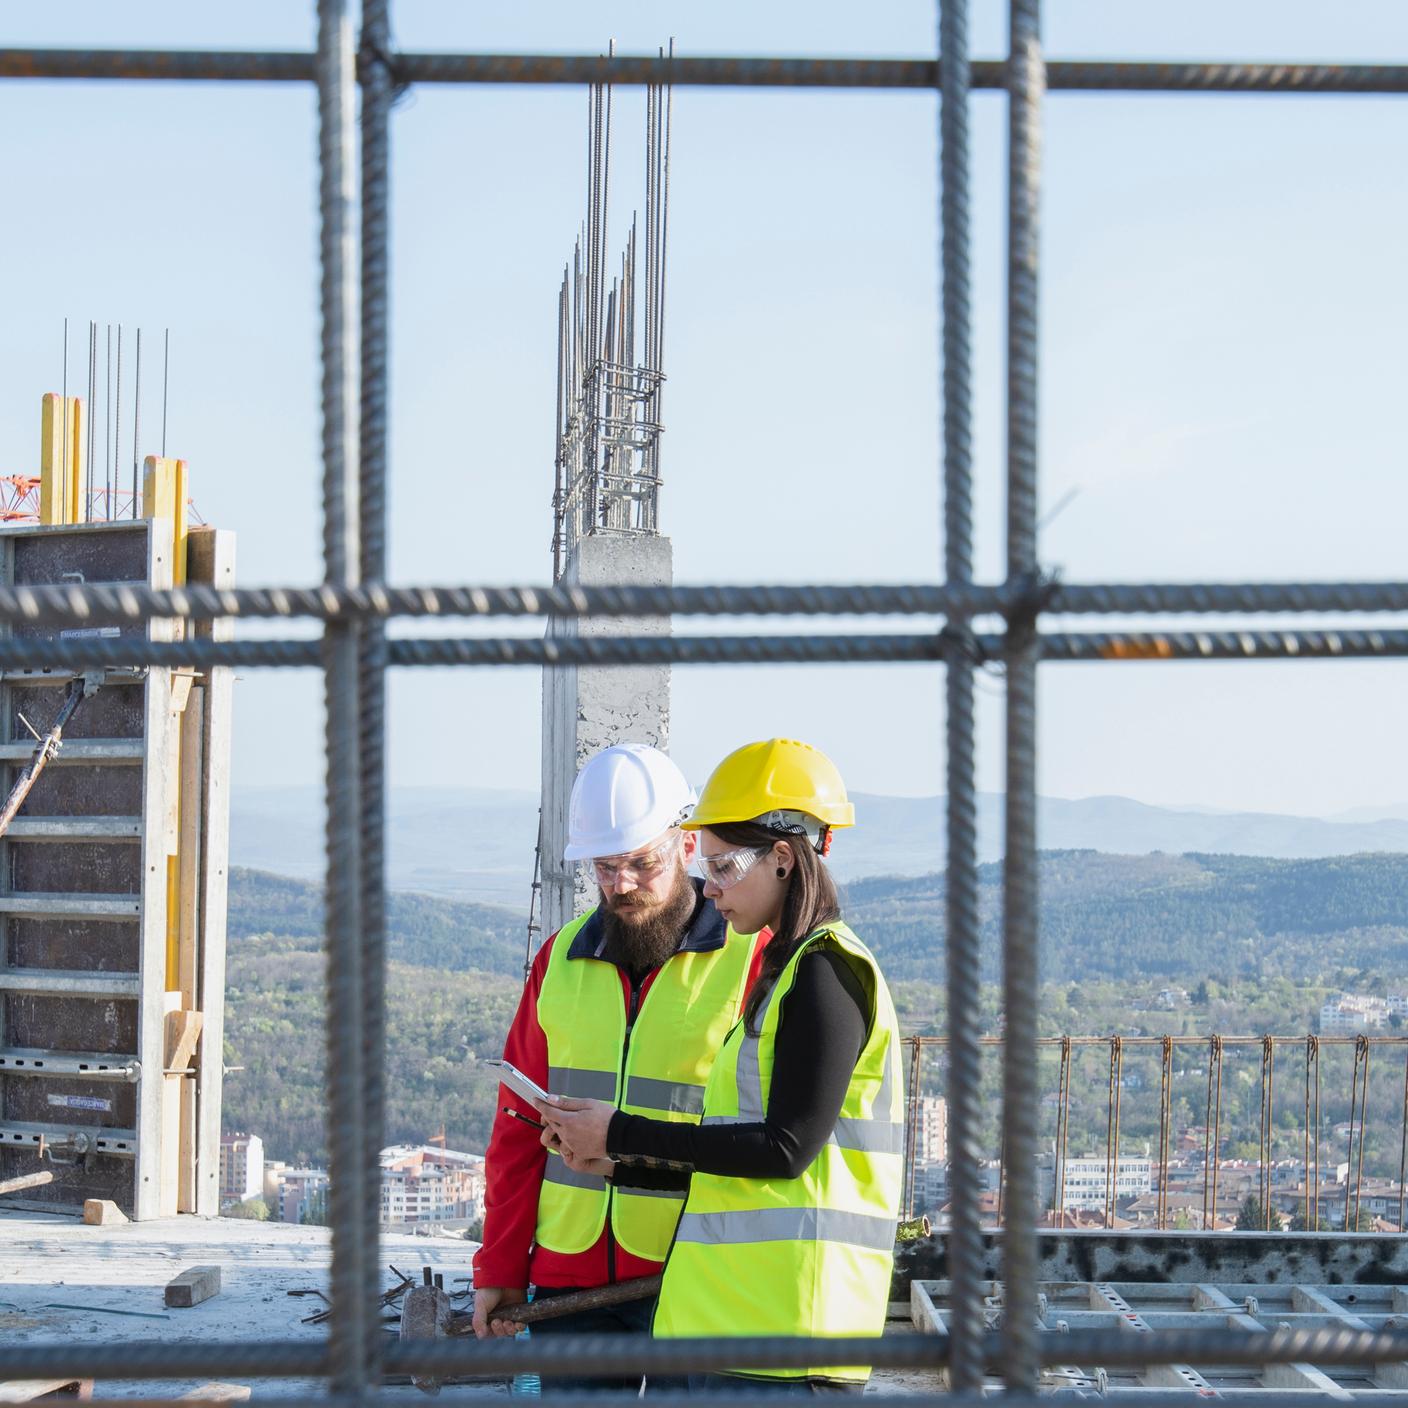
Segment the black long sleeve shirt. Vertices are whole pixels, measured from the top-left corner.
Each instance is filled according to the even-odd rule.
[[[706,1125],[663,1122],[618,1111],[611,1119],[607,1136],[608,1153],[619,1162],[614,1181],[623,1186],[687,1187],[689,1170],[734,1177],[787,1179],[800,1176],[816,1157],[834,1129],[867,1033],[870,1005],[862,981],[843,953],[824,948],[809,951],[798,963],[793,987],[782,1000],[765,1121],[757,1123]]]

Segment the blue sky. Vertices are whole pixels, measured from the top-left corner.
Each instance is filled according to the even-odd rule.
[[[1080,491],[1043,532],[1042,558],[1072,580],[1402,577],[1404,568],[1408,192],[1398,174],[1408,134],[1404,99],[1052,96],[1047,106],[1042,298],[1042,498]],[[936,100],[933,96],[683,91],[675,96],[663,515],[680,581],[933,580],[939,571]],[[245,583],[317,578],[319,518],[314,95],[298,87],[2,84],[6,336],[0,339],[0,473],[34,471],[40,394],[59,388],[61,319],[74,322],[73,388],[88,318],[173,333],[169,446],[191,460],[195,500],[207,520],[236,529]],[[584,206],[585,97],[579,90],[416,90],[394,114],[392,576],[399,581],[539,582],[547,579],[556,285]],[[1400,664],[1057,667],[1043,672],[1042,791],[1317,813],[1408,801]],[[650,51],[673,35],[682,53],[932,54],[934,18],[930,4],[400,3],[395,34],[407,49]],[[780,731],[817,741],[863,790],[918,794],[942,790],[942,679],[931,668],[787,669],[675,671],[674,752],[696,777],[739,741]],[[1047,7],[1050,57],[1404,60],[1408,31],[1397,3],[1148,6],[1068,2]],[[392,684],[392,782],[512,787],[537,785],[539,678],[515,672],[400,672]],[[228,7],[77,1],[5,14],[7,45],[308,47],[313,7],[283,1]],[[979,568],[990,577],[1001,568],[1003,99],[974,97]],[[238,692],[237,780],[248,785],[311,781],[320,774],[317,678],[249,671]],[[614,230],[623,232],[634,199],[643,98],[618,94]],[[1000,682],[983,681],[982,783],[1000,787]],[[975,6],[974,55],[1001,54],[1005,6]],[[160,421],[154,358],[144,373],[144,425]]]

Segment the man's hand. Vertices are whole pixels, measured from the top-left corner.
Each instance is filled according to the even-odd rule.
[[[496,1310],[523,1303],[526,1298],[526,1288],[483,1287],[475,1289],[475,1301],[473,1319],[473,1329],[477,1338],[500,1337],[513,1337],[523,1327],[513,1320],[491,1318]]]

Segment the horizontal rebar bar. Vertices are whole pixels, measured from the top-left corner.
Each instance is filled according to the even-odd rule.
[[[1046,663],[1120,661],[1304,660],[1401,657],[1408,654],[1408,630],[1327,629],[1323,630],[1250,631],[1189,631],[1166,633],[1046,633],[1041,636],[1041,657]]]
[[[684,57],[502,54],[393,53],[388,60],[395,83],[530,85],[593,84],[766,88],[932,90],[938,87],[938,63],[924,59],[855,59],[784,57]],[[1408,92],[1408,65],[1191,62],[1180,63],[1051,61],[1046,66],[1047,88],[1060,91],[1308,94],[1400,94]],[[313,82],[314,54],[297,51],[30,49],[0,51],[0,78],[187,81]],[[995,91],[1005,86],[1005,64],[995,59],[972,62],[970,87]]]
[[[392,667],[467,666],[532,666],[559,668],[579,665],[916,663],[940,661],[959,651],[978,662],[1001,662],[1005,639],[998,635],[939,634],[869,634],[571,637],[396,638],[387,644]],[[1047,663],[1364,659],[1408,657],[1408,631],[1317,631],[1084,634],[1045,633],[1038,638],[1040,657]],[[18,637],[0,640],[0,669],[43,669],[63,680],[66,671],[144,666],[231,666],[305,668],[321,665],[320,640],[199,639],[171,642],[132,639]]]
[[[389,1345],[385,1359],[386,1373],[505,1376],[526,1372],[603,1375],[700,1372],[726,1365],[737,1369],[798,1368],[817,1362],[867,1364],[879,1369],[935,1369],[947,1362],[947,1338],[932,1336],[806,1338],[802,1337],[722,1337],[680,1340],[624,1336],[563,1335],[537,1339],[445,1340]],[[1161,1364],[1252,1366],[1302,1361],[1322,1365],[1369,1364],[1408,1359],[1408,1330],[1329,1327],[1289,1327],[1262,1331],[1210,1328],[1191,1330],[1154,1329],[1136,1336],[1117,1329],[1076,1329],[1040,1337],[1038,1353],[1042,1364],[1080,1364],[1127,1368]],[[258,1344],[231,1342],[8,1345],[0,1349],[0,1374],[14,1380],[55,1376],[171,1379],[233,1375],[278,1378],[317,1376],[327,1371],[327,1346],[297,1341],[271,1341]],[[990,1332],[983,1340],[984,1361],[991,1367],[1001,1363],[1001,1337]]]
[[[582,586],[378,585],[359,588],[285,587],[226,589],[198,585],[159,590],[138,584],[0,586],[0,621],[27,624],[132,623],[153,619],[391,619],[397,617],[649,616],[994,615],[1019,607],[1069,615],[1408,613],[1408,581],[1333,583],[1044,584],[1034,594],[1012,586],[956,583],[640,586]]]

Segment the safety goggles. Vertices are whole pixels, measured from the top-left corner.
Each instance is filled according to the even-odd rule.
[[[668,869],[678,851],[682,832],[675,831],[669,840],[643,855],[629,855],[598,858],[585,863],[599,885],[609,888],[622,879],[628,879],[638,885],[650,884]]]
[[[771,851],[772,846],[764,846],[740,848],[707,856],[699,855],[699,860],[710,883],[721,890],[729,889],[744,879],[761,857]]]

